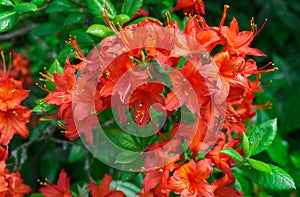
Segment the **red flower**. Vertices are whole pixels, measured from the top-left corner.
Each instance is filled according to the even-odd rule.
[[[0,196],[2,197],[11,196],[18,197],[22,197],[25,195],[23,194],[28,194],[31,192],[31,188],[23,183],[23,179],[21,177],[19,172],[10,173],[8,169],[5,169],[6,163],[5,165],[5,161],[0,161]]]
[[[254,37],[258,34],[253,31],[245,31],[239,32],[238,22],[234,17],[231,22],[229,27],[223,26],[220,29],[221,34],[225,37],[227,43],[226,46],[225,50],[227,50],[231,53],[229,54],[243,55],[264,56],[265,56],[265,54],[259,50],[254,48],[249,47],[254,38]],[[252,25],[254,25],[252,20],[251,26]]]
[[[5,111],[11,109],[12,109],[21,104],[21,103],[28,95],[29,91],[27,90],[22,89],[22,86],[20,82],[12,79],[13,78],[0,78],[0,109],[1,111]]]
[[[195,13],[198,14],[205,14],[205,6],[202,0],[178,0],[176,6],[177,7],[173,10],[179,10],[183,9],[183,11],[185,14],[189,14],[194,15]]]
[[[204,196],[209,197],[214,196],[210,184],[206,181],[212,173],[212,165],[210,160],[209,159],[205,159],[197,162],[196,163],[192,160],[188,163],[183,165],[178,169],[174,172],[173,176],[169,179],[168,184],[168,188],[172,191],[177,194],[181,194],[181,197],[185,197],[194,196],[192,197]]]
[[[93,182],[90,183],[88,187],[92,196],[93,197],[125,197],[125,195],[122,191],[114,190],[110,190],[110,184],[112,180],[112,178],[110,175],[106,174],[105,174],[103,179],[102,180],[101,184],[98,186]]]
[[[66,173],[63,168],[60,172],[59,177],[57,183],[57,185],[51,185],[45,184],[46,186],[42,188],[39,189],[39,190],[44,196],[49,197],[73,197],[71,196],[70,187],[70,178],[68,178]]]
[[[150,117],[150,113],[149,109],[152,104],[159,103],[164,106],[164,99],[161,94],[163,89],[163,85],[158,83],[146,83],[137,88],[133,93],[130,98],[130,101],[129,106],[134,108],[134,118],[137,123],[142,126],[146,125]]]
[[[0,78],[0,144],[5,145],[9,144],[10,140],[13,138],[14,134],[20,134],[24,138],[28,137],[29,131],[26,125],[30,120],[31,115],[31,111],[27,108],[20,105],[23,100],[28,96],[28,91],[22,89],[21,82],[12,79],[5,76],[4,78]]]
[[[8,77],[15,79],[20,80],[25,87],[31,84],[32,82],[31,74],[31,70],[28,68],[30,64],[30,61],[27,59],[21,54],[14,51],[12,53],[12,61],[10,65],[9,66],[9,73],[7,73]],[[0,75],[4,74],[2,72],[4,71],[0,71]],[[5,74],[6,74],[5,70],[4,73]],[[0,64],[1,66],[1,61]]]
[[[4,112],[0,110],[0,144],[6,145],[9,144],[9,143],[15,133],[16,134],[22,135],[20,136],[24,138],[28,137],[29,131],[26,125],[30,120],[31,114],[31,110],[25,107],[21,106],[18,106],[13,109]]]
[[[56,87],[55,91],[51,92],[45,97],[45,101],[50,104],[53,104],[58,106],[67,105],[71,103],[72,97],[72,92],[74,87],[75,79],[75,68],[71,66],[66,66],[64,69],[64,73],[62,74],[54,73],[53,78],[53,82],[55,83]]]

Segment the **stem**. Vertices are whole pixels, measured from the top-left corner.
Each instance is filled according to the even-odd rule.
[[[31,31],[33,29],[38,25],[36,24],[30,24],[30,25],[25,27],[21,29],[16,30],[12,32],[0,35],[0,41],[9,40],[13,38],[19,37],[24,35]]]
[[[159,136],[166,142],[170,141],[161,133],[161,132],[153,122],[151,118],[150,117],[150,121],[153,127]]]

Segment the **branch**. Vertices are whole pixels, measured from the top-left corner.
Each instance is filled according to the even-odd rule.
[[[12,32],[0,35],[0,41],[9,40],[13,38],[19,37],[24,35],[31,31],[33,29],[38,25],[36,24],[30,24],[30,25],[25,27],[21,29],[16,30]]]

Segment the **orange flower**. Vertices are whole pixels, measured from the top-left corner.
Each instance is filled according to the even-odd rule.
[[[27,90],[23,90],[20,82],[12,79],[13,78],[0,78],[0,109],[1,111],[5,111],[11,109],[12,109],[21,104],[21,103],[28,95],[29,91]]]
[[[0,197],[14,196],[15,197],[22,197],[25,195],[23,194],[28,194],[31,192],[31,188],[23,183],[23,179],[21,177],[19,172],[16,172],[10,173],[8,169],[5,169],[6,166],[5,161],[0,161]]]
[[[28,96],[28,91],[21,88],[21,83],[10,78],[4,77],[6,78],[0,78],[0,144],[5,145],[9,144],[10,140],[13,138],[14,134],[20,134],[24,138],[28,137],[29,131],[26,125],[30,120],[31,115],[31,111],[27,108],[20,105],[23,100]]]
[[[46,186],[38,190],[45,196],[48,197],[73,197],[71,196],[70,187],[70,178],[68,178],[66,173],[63,168],[60,172],[59,177],[57,183],[57,185],[50,185],[46,183],[44,183],[42,184]]]
[[[28,137],[29,131],[26,125],[30,120],[31,114],[31,110],[25,107],[21,106],[18,106],[13,109],[4,112],[0,110],[0,144],[6,145],[9,144],[9,143],[15,133],[16,134],[22,135],[20,136],[24,138]]]
[[[177,7],[173,10],[179,10],[183,9],[183,11],[185,14],[189,14],[194,15],[195,13],[198,14],[205,14],[205,6],[202,0],[178,0],[176,6]]]
[[[249,47],[254,38],[257,34],[261,30],[257,30],[259,31],[254,33],[255,29],[250,30],[252,31],[244,31],[240,32],[237,20],[234,17],[231,22],[229,27],[225,26],[220,27],[220,32],[225,38],[227,43],[226,46],[225,50],[227,50],[231,53],[229,54],[243,55],[264,56],[266,55],[261,51],[255,48],[253,48]],[[253,20],[251,20],[251,25],[253,29],[254,23]]]
[[[168,188],[172,191],[177,194],[181,194],[181,197],[191,197],[189,196],[195,197],[202,196],[209,197],[214,196],[210,184],[205,180],[209,178],[212,173],[212,164],[210,160],[209,159],[205,159],[199,161],[195,163],[194,160],[192,160],[186,164],[182,165],[180,168],[175,171],[173,175],[168,181]]]
[[[125,194],[121,191],[114,190],[110,190],[110,184],[112,180],[112,178],[110,175],[106,174],[105,174],[101,184],[98,186],[93,182],[90,183],[88,187],[92,196],[93,197],[125,197]]]

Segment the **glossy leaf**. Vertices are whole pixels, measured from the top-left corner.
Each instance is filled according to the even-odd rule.
[[[37,105],[32,109],[33,112],[42,113],[49,112],[56,108],[54,105],[46,103],[46,102],[41,99],[37,99],[39,100],[36,100]]]
[[[135,178],[139,173],[135,172],[133,172],[123,171],[121,177],[122,177],[122,181],[127,182]]]
[[[9,0],[1,0],[0,2],[0,6],[14,6],[13,2]]]
[[[120,24],[118,25],[122,26],[126,23],[130,21],[130,17],[128,15],[124,14],[118,14],[114,19],[114,23],[116,24]]]
[[[120,180],[116,181],[113,180],[111,184],[111,188],[116,188],[116,190],[121,190],[125,195],[126,196],[135,197],[137,192],[141,192],[141,189],[132,183],[128,182],[124,182]]]
[[[140,157],[140,153],[132,152],[128,151],[124,151],[122,152],[116,156],[115,164],[116,163],[123,163],[125,164],[134,162],[134,161]]]
[[[86,33],[88,33],[95,36],[100,38],[104,38],[108,36],[113,35],[114,33],[110,28],[104,25],[98,24],[93,24],[95,25],[91,25],[87,30]]]
[[[263,162],[258,160],[252,159],[248,158],[250,159],[247,159],[247,161],[250,165],[253,168],[259,171],[266,172],[271,172],[272,170],[269,166],[269,165]]]
[[[124,2],[123,2],[121,10],[122,14],[125,14],[129,16],[130,17],[134,16],[134,14],[136,14],[138,10],[142,7],[143,3],[143,0],[124,0]]]
[[[250,143],[249,145],[249,140],[246,134],[244,132],[242,142],[244,152],[246,156],[247,158],[249,153],[249,149]]]
[[[60,64],[60,63],[56,58],[51,65],[48,71],[49,71],[50,75],[51,74],[57,73],[62,74],[64,70],[63,68]]]
[[[271,164],[266,164],[271,168],[271,172],[263,172],[250,167],[243,167],[242,170],[245,174],[245,175],[251,179],[259,185],[266,188],[274,190],[290,190],[295,189],[295,184],[293,178],[286,172],[280,168]]]
[[[74,144],[71,148],[69,155],[68,161],[71,163],[72,163],[83,160],[84,159],[85,149],[81,146],[75,145]]]
[[[1,12],[0,15],[0,33],[3,32],[10,30],[16,23],[18,19],[19,15],[19,14],[14,11],[4,11],[6,12]]]
[[[66,19],[64,23],[64,25],[67,25],[79,23],[81,21],[87,18],[88,15],[84,13],[73,13],[69,15]]]
[[[242,162],[244,159],[235,149],[231,148],[225,148],[221,150],[221,153],[223,153],[229,156],[235,160],[239,162]]]
[[[49,5],[46,10],[46,13],[50,13],[63,12],[79,12],[80,10],[80,8],[76,5],[75,5],[69,1],[67,0],[56,0],[54,1],[50,4]]]
[[[277,119],[272,119],[261,124],[247,132],[248,137],[249,139],[250,147],[250,151],[249,156],[252,156],[257,154],[267,149],[272,143],[276,135],[277,131]]]
[[[139,150],[138,145],[135,140],[134,137],[128,134],[122,130],[120,129],[106,129],[105,132],[107,136],[112,142],[113,143],[118,147],[122,149],[133,151],[137,151]]]
[[[98,18],[102,19],[104,15],[104,10],[107,10],[108,16],[108,17],[113,19],[116,15],[116,10],[113,4],[108,0],[87,0],[87,5],[90,10],[94,16],[98,17]]]
[[[15,11],[21,13],[26,12],[37,11],[38,8],[37,7],[34,3],[19,3],[21,4],[17,4],[14,8]]]

